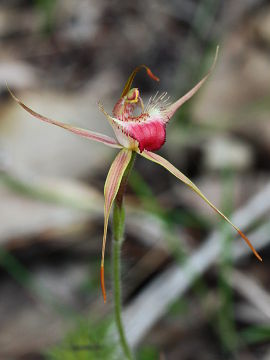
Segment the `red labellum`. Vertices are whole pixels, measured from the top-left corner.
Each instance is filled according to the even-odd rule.
[[[160,149],[165,142],[166,138],[166,130],[165,126],[162,122],[158,121],[150,121],[152,122],[133,123],[129,128],[129,135],[133,138],[138,141],[140,151],[142,152],[143,150],[154,151]]]

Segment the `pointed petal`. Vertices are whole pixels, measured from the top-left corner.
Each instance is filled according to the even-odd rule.
[[[262,261],[262,259],[250,242],[248,238],[243,234],[241,230],[234,225],[225,215],[212,204],[198,188],[198,187],[189,180],[185,175],[172,165],[172,164],[162,157],[154,153],[148,151],[144,151],[141,155],[149,160],[150,160],[162,166],[187,185],[196,193],[213,209],[231,225],[246,242],[253,252],[256,257],[261,261]]]
[[[203,79],[198,83],[188,92],[182,97],[174,103],[169,106],[166,110],[165,112],[167,117],[167,121],[171,120],[170,119],[177,110],[180,107],[194,95],[200,88],[208,78],[213,70],[215,66],[218,55],[218,53],[219,47],[217,46],[215,55],[213,63],[210,69]]]
[[[148,76],[152,78],[153,80],[158,81],[159,81],[159,78],[155,76],[147,66],[142,64],[142,65],[139,66],[135,68],[129,77],[126,83],[122,92],[121,97],[122,98],[127,94],[130,89],[134,79],[138,71],[139,71],[144,68],[147,72]]]
[[[9,88],[8,89],[9,91],[14,100],[25,110],[30,114],[36,118],[38,119],[54,125],[58,126],[76,134],[81,136],[95,141],[100,142],[108,146],[115,148],[120,148],[122,147],[117,141],[110,137],[102,134],[85,129],[84,129],[74,126],[50,119],[36,112],[27,106],[13,94]]]
[[[104,279],[104,261],[106,241],[108,224],[109,216],[113,201],[114,201],[120,186],[121,181],[125,171],[131,159],[132,151],[126,149],[122,149],[118,154],[112,164],[108,173],[104,188],[105,205],[104,206],[104,231],[102,248],[101,271],[101,281],[102,291],[104,299],[104,302],[106,302],[106,295]]]

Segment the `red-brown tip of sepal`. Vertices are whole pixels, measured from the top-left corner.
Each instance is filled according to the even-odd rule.
[[[102,295],[103,295],[104,303],[106,303],[106,290],[105,286],[104,273],[104,267],[102,264],[100,270],[101,283]]]
[[[149,77],[150,77],[154,80],[158,82],[161,80],[156,76],[154,75],[150,69],[151,68],[149,68],[145,66],[145,68]]]
[[[253,246],[250,241],[246,236],[241,230],[237,230],[239,234],[246,242],[254,254],[257,258],[258,260],[262,261],[262,258],[257,252]]]
[[[131,86],[136,75],[141,69],[145,69],[147,73],[147,75],[156,81],[159,81],[159,78],[153,74],[149,67],[145,66],[147,65],[142,64],[142,65],[137,66],[133,71],[129,77],[126,83],[122,92],[121,97],[122,98],[127,95],[127,94],[131,88]]]

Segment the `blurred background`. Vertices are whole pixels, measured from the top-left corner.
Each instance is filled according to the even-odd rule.
[[[116,340],[112,334],[112,296],[110,264],[111,233],[109,232],[106,261],[106,278],[108,290],[108,303],[103,305],[99,282],[99,271],[103,225],[103,185],[111,162],[117,151],[38,121],[22,110],[11,98],[6,89],[6,81],[19,98],[41,114],[109,135],[113,133],[96,104],[101,99],[108,112],[118,99],[127,78],[135,66],[145,63],[162,81],[155,83],[142,72],[136,77],[134,85],[139,88],[145,101],[157,91],[167,91],[174,101],[198,82],[209,68],[218,43],[220,51],[216,68],[204,87],[178,111],[167,128],[167,141],[160,153],[193,180],[209,198],[245,231],[264,259],[263,263],[258,262],[244,242],[199,198],[175,178],[158,166],[143,159],[138,159],[128,188],[126,238],[122,252],[123,312],[129,342],[136,350],[136,358],[140,360],[163,360],[270,359],[270,298],[269,259],[270,161],[270,6],[267,0],[172,0],[168,1],[44,0],[0,0],[0,314],[0,360],[119,359]]]

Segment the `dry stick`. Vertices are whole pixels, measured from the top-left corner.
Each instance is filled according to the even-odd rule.
[[[243,301],[236,303],[234,307],[234,313],[235,319],[241,323],[255,325],[261,325],[259,326],[265,325],[269,325],[269,319],[256,307],[247,303],[246,299],[243,299]]]
[[[248,276],[242,272],[235,270],[230,275],[225,278],[233,288],[243,296],[245,297],[248,302],[258,309],[267,317],[269,322],[270,316],[270,296],[264,288],[261,285],[257,283],[255,279]]]
[[[172,265],[160,275],[153,280],[150,285],[135,298],[130,305],[127,306],[123,313],[123,317],[129,343],[133,348],[142,340],[145,335],[161,316],[166,312],[168,307],[173,301],[181,296],[192,284],[197,277],[205,272],[216,260],[222,248],[222,243],[220,237],[220,233],[216,231],[211,235],[208,238],[200,248],[191,255],[184,266],[180,267],[176,265]],[[264,189],[250,200],[247,205],[237,211],[232,218],[234,223],[238,223],[239,227],[244,229],[259,219],[270,210],[270,182]],[[257,248],[261,248],[270,242],[269,227],[263,226],[258,230],[249,236]],[[249,247],[244,247],[237,239],[233,249],[234,261],[250,253]],[[263,264],[258,264],[258,266],[263,266]]]

